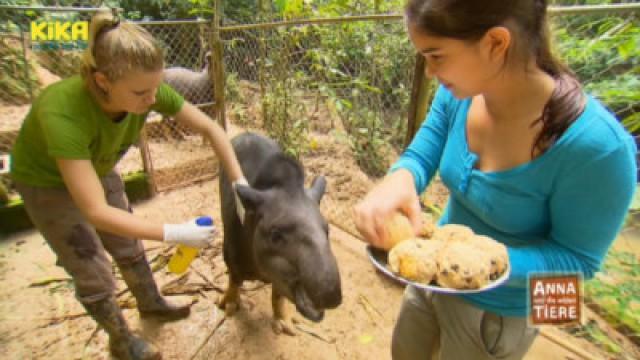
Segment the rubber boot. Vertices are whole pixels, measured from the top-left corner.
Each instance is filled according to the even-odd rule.
[[[131,333],[114,296],[96,302],[83,304],[88,313],[98,324],[102,326],[109,336],[109,346],[112,355],[120,360],[161,360],[161,355],[155,347],[149,343]]]
[[[161,295],[154,280],[150,267],[144,255],[143,257],[133,263],[123,264],[119,264],[119,266],[122,276],[131,292],[137,300],[137,306],[141,317],[155,317],[160,320],[169,321],[181,319],[189,316],[191,304],[179,305],[172,304]]]

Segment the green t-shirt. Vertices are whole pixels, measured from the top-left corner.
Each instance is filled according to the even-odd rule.
[[[90,159],[98,176],[102,177],[112,170],[119,159],[125,154],[129,147],[137,142],[148,113],[141,115],[128,113],[123,120],[116,122],[106,116],[90,93],[80,76],[74,76],[53,84],[46,88],[34,102],[21,128],[12,151],[11,176],[15,181],[33,186],[44,187],[63,187],[64,183],[56,163],[55,158],[74,159]],[[184,99],[168,85],[163,83],[156,92],[156,102],[150,109],[165,115],[174,115],[181,109]]]

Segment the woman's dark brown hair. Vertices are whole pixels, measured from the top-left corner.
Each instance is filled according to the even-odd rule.
[[[512,34],[513,39],[512,46],[507,54],[507,59],[515,60],[519,58],[526,65],[529,59],[535,58],[538,67],[556,79],[556,86],[552,95],[543,110],[541,117],[534,121],[532,126],[542,121],[542,129],[536,137],[532,150],[532,155],[542,153],[554,144],[571,124],[583,111],[585,101],[581,85],[571,70],[554,56],[551,50],[549,26],[547,20],[547,0],[485,0],[481,1],[469,0],[408,0],[405,11],[408,22],[427,35],[446,37],[467,41],[478,41],[491,27],[502,26],[508,28]]]

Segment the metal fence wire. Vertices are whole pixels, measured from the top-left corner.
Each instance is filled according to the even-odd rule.
[[[374,177],[385,174],[389,161],[403,149],[414,79],[424,74],[415,71],[415,53],[406,35],[401,16],[378,16],[307,23],[237,25],[220,27],[224,58],[225,115],[231,128],[259,129],[277,139],[287,151],[295,156],[302,156],[314,146],[312,134],[333,135],[349,146],[360,169]],[[576,72],[589,92],[600,99],[626,124],[640,123],[640,101],[638,97],[640,57],[638,9],[612,13],[607,11],[555,13],[553,17],[556,49]],[[0,155],[8,153],[33,99],[46,85],[77,72],[80,51],[75,50],[35,51],[30,39],[29,26],[2,23],[0,34]],[[140,151],[133,148],[117,166],[122,173],[144,170],[150,174],[157,192],[182,187],[195,181],[214,177],[217,165],[209,146],[202,138],[175,124],[172,120],[153,115],[148,120]],[[214,86],[211,74],[212,26],[210,21],[165,21],[140,23],[166,46],[167,67],[190,80],[172,85],[189,100],[200,105],[206,113],[214,114]],[[76,11],[68,15],[75,19],[88,19],[90,12]],[[7,175],[0,175],[0,179],[11,189]]]
[[[304,151],[305,136],[309,131],[325,133],[333,131],[346,137],[360,155],[369,154],[359,160],[360,166],[373,175],[384,174],[383,149],[376,154],[376,148],[384,148],[387,142],[376,143],[375,140],[388,140],[391,146],[397,148],[402,145],[413,75],[414,57],[402,23],[396,20],[368,20],[341,23],[315,24],[259,29],[248,29],[224,31],[226,88],[226,104],[231,122],[243,127],[252,126],[261,128],[280,141],[284,148],[295,156]]]
[[[145,168],[156,191],[164,191],[180,187],[194,182],[212,178],[216,175],[217,166],[209,145],[198,135],[179,125],[172,118],[165,118],[156,114],[148,120],[141,144]],[[212,107],[214,105],[211,56],[209,41],[210,33],[210,24],[205,21],[180,21],[176,22],[151,22],[141,23],[155,38],[161,41],[166,49],[166,58],[165,81],[185,97],[187,101],[197,105],[206,113],[213,116]],[[131,169],[139,157],[128,153]]]

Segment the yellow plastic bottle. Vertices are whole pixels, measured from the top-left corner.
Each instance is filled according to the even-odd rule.
[[[199,252],[198,248],[189,247],[184,245],[178,245],[176,251],[169,261],[168,266],[169,271],[176,274],[180,274],[185,272],[191,263],[195,258]],[[203,216],[196,219],[196,224],[200,226],[209,226],[213,225],[213,219],[207,216]]]

